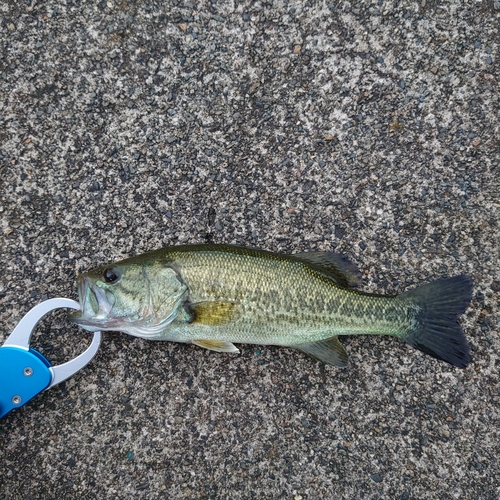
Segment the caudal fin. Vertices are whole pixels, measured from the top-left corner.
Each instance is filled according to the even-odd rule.
[[[412,302],[413,319],[412,324],[404,340],[409,344],[432,357],[443,360],[457,367],[465,368],[471,360],[470,349],[464,334],[458,322],[459,317],[465,312],[471,299],[473,282],[470,277],[461,275],[436,281],[404,293],[400,297]]]

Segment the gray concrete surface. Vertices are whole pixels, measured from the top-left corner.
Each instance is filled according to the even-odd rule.
[[[366,274],[362,289],[382,293],[400,292],[440,277],[467,273],[475,279],[474,298],[462,322],[473,351],[473,363],[463,372],[425,356],[393,339],[360,337],[343,340],[352,360],[346,371],[327,367],[289,349],[245,345],[240,356],[211,353],[195,347],[138,340],[115,333],[107,334],[96,360],[81,373],[0,421],[0,499],[118,498],[449,499],[495,499],[499,497],[500,408],[499,131],[499,1],[394,2],[204,1],[12,2],[0,1],[0,212],[1,216],[0,341],[26,311],[45,297],[76,296],[75,276],[80,270],[166,245],[210,241],[251,245],[284,253],[331,248],[350,256]],[[69,325],[61,312],[38,327],[32,343],[57,364],[77,354],[91,340],[89,334]]]

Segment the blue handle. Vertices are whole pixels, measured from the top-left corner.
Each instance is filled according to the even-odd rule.
[[[0,348],[0,419],[13,409],[21,407],[39,393],[60,383],[76,373],[89,363],[96,354],[101,342],[101,332],[95,332],[92,342],[86,350],[75,358],[63,364],[53,367],[45,357],[35,350],[29,347],[32,332],[40,320],[48,313],[59,308],[69,308],[78,310],[81,306],[73,300],[64,298],[53,298],[40,303],[31,309],[21,320]]]
[[[13,409],[21,407],[35,396],[48,387],[52,379],[52,375],[49,361],[37,351],[33,349],[26,350],[21,348],[5,346],[0,348],[0,419]]]

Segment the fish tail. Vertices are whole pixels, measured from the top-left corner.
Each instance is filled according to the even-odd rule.
[[[470,277],[462,275],[438,280],[402,294],[398,297],[408,300],[411,304],[410,309],[412,311],[411,324],[403,338],[408,344],[433,357],[447,362],[461,368],[465,368],[471,360],[470,349],[461,327],[458,322],[459,316],[465,312],[471,300],[473,283]]]

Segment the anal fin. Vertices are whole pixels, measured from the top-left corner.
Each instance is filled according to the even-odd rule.
[[[218,352],[223,352],[238,353],[239,349],[235,345],[230,342],[225,341],[213,340],[200,339],[192,341],[192,343],[200,347],[210,350]]]
[[[338,367],[346,367],[348,362],[348,356],[337,335],[326,339],[314,342],[289,346],[309,355],[310,356],[326,363]]]

